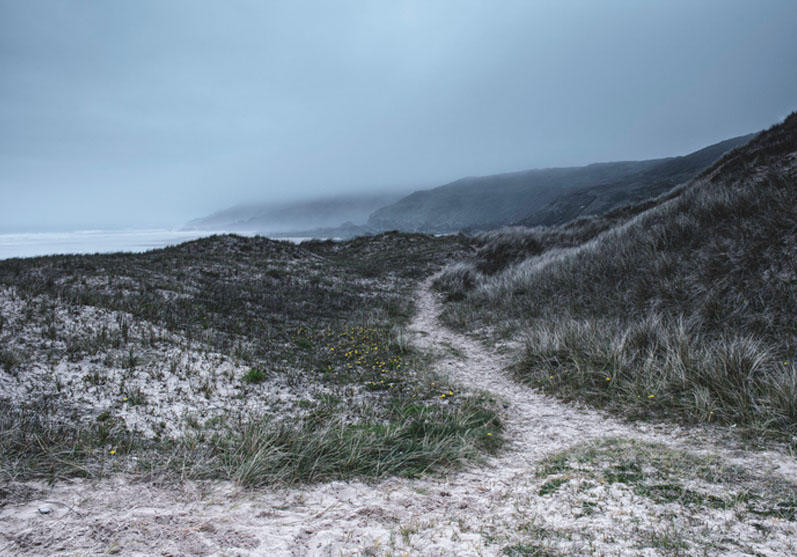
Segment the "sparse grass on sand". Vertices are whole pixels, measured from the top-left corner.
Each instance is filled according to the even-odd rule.
[[[5,480],[94,476],[117,470],[174,477],[233,479],[243,484],[290,483],[352,477],[416,476],[456,466],[498,448],[501,428],[491,400],[464,391],[429,372],[429,357],[415,350],[405,332],[417,279],[468,250],[467,238],[388,234],[346,242],[308,242],[299,246],[260,238],[214,237],[148,253],[52,257],[0,261],[3,308],[0,413],[0,469]]]
[[[503,532],[498,536],[512,540],[503,547],[504,555],[566,555],[572,552],[563,549],[576,543],[578,553],[602,552],[600,542],[613,541],[613,534],[606,534],[615,518],[628,522],[623,534],[627,552],[653,552],[657,555],[693,555],[734,553],[739,551],[756,554],[761,548],[752,540],[771,531],[774,524],[784,524],[795,521],[797,510],[796,484],[786,480],[727,464],[724,459],[638,440],[603,438],[595,441],[580,444],[550,455],[538,464],[536,476],[541,483],[535,495],[549,511],[543,521],[533,516],[522,530],[512,535]],[[561,514],[578,523],[606,526],[585,531],[551,528]]]

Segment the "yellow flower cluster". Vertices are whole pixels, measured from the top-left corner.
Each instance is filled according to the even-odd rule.
[[[350,327],[343,329],[328,329],[316,333],[300,327],[290,337],[291,341],[301,347],[315,347],[323,355],[321,365],[316,369],[326,377],[349,382],[354,381],[359,382],[370,390],[396,390],[407,393],[413,398],[431,396],[444,400],[454,396],[453,390],[447,389],[430,382],[424,387],[412,370],[412,366],[396,350],[387,331],[383,328],[371,327]]]

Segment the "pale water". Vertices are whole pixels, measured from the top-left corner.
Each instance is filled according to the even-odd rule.
[[[172,245],[216,234],[224,234],[225,232],[154,229],[134,229],[132,230],[90,230],[67,232],[16,233],[0,234],[0,259],[61,254],[84,254],[122,252],[140,252]],[[299,242],[306,238],[278,238],[278,239]],[[234,232],[240,235],[254,236],[254,233]]]

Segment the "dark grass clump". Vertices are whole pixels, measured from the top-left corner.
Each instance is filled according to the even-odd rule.
[[[111,472],[122,471],[165,478],[226,479],[248,486],[272,484],[292,484],[359,477],[378,478],[393,475],[416,477],[452,468],[497,450],[502,444],[502,427],[493,401],[483,397],[463,396],[447,403],[432,404],[403,397],[393,398],[389,409],[375,409],[372,416],[356,421],[346,421],[336,405],[319,407],[306,417],[294,420],[265,417],[244,423],[224,433],[197,432],[176,440],[157,441],[129,432],[123,423],[108,416],[101,416],[93,424],[55,423],[43,412],[0,410],[0,481],[5,484],[28,479],[58,480],[77,476],[97,478]]]
[[[416,477],[449,469],[498,449],[501,443],[501,425],[491,401],[481,398],[463,397],[451,407],[400,401],[391,409],[387,420],[368,420],[352,423],[338,417],[335,409],[319,409],[298,423],[283,421],[277,423],[270,419],[249,423],[238,433],[229,437],[214,437],[208,440],[186,440],[174,450],[179,457],[171,463],[174,468],[193,478],[227,478],[249,486],[324,481],[357,477],[378,478],[394,475]]]
[[[44,403],[39,403],[23,408],[12,408],[4,402],[0,407],[0,482],[10,482],[35,478],[51,481],[73,477],[97,477],[118,467],[119,458],[142,446],[142,441],[128,431],[123,422],[107,414],[102,414],[91,424],[82,424],[51,419],[53,410]]]
[[[267,378],[267,374],[259,368],[253,367],[242,378],[244,382],[249,383],[255,384],[264,382]]]

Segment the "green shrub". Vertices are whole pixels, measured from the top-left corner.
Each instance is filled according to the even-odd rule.
[[[267,375],[261,369],[257,368],[251,368],[243,377],[243,381],[247,383],[253,384],[262,383],[267,379]]]
[[[14,351],[6,349],[2,349],[4,350],[0,350],[0,365],[6,372],[10,373],[14,367],[20,364],[20,359]]]

